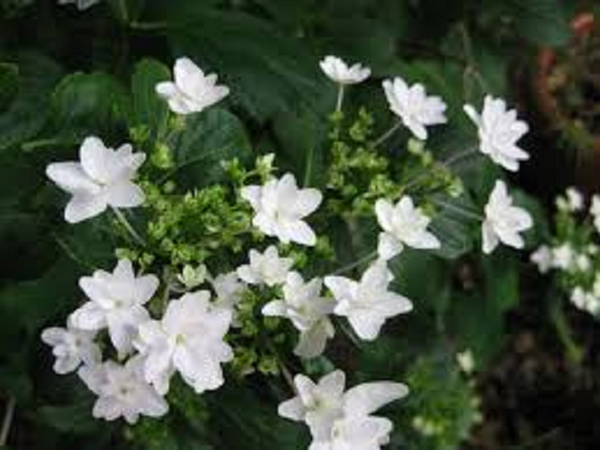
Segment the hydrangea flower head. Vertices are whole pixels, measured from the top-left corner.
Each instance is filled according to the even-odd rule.
[[[169,107],[174,113],[184,115],[200,112],[209,107],[217,103],[229,94],[229,88],[225,86],[217,85],[217,75],[213,74],[205,75],[203,71],[190,59],[185,56],[176,60],[174,67],[174,82],[168,81],[162,82],[156,85],[156,91],[158,95],[165,99],[168,103]]]
[[[359,63],[350,66],[339,57],[328,55],[320,62],[320,66],[323,72],[333,81],[339,84],[346,85],[357,84],[366,80],[371,74],[370,68],[364,67]]]
[[[480,115],[472,105],[465,105],[464,110],[477,127],[480,141],[479,148],[482,153],[487,155],[497,164],[510,171],[518,171],[521,161],[529,159],[529,154],[517,145],[517,141],[529,130],[528,125],[523,121],[517,119],[517,114],[515,110],[508,110],[505,101],[488,95],[484,100],[483,110]]]
[[[334,310],[335,314],[347,317],[351,325],[361,339],[372,341],[377,338],[384,323],[388,319],[397,315],[409,312],[412,308],[412,302],[404,297],[389,290],[388,287],[393,277],[384,261],[378,260],[365,271],[360,281],[356,281],[340,276],[327,276],[324,281],[338,302]]]
[[[324,350],[327,339],[334,336],[334,328],[328,317],[334,310],[334,300],[321,296],[322,280],[317,278],[304,282],[300,274],[291,271],[288,276],[283,289],[284,296],[283,300],[275,300],[266,304],[261,311],[267,316],[276,316],[288,318],[300,332],[300,340],[295,350],[298,355],[307,358],[312,358],[321,354]]]
[[[392,80],[387,80],[383,81],[383,87],[389,106],[393,113],[397,115],[414,136],[421,140],[426,140],[428,136],[427,127],[432,125],[443,124],[447,122],[445,115],[446,105],[439,96],[428,96],[423,85],[418,83],[410,86],[400,77],[397,77]]]
[[[168,412],[168,403],[142,378],[142,361],[140,357],[131,358],[125,365],[120,365],[112,361],[90,366],[84,366],[79,369],[78,374],[90,390],[98,396],[93,409],[93,417],[111,421],[123,417],[130,424],[136,423],[140,415],[152,417],[161,417]]]
[[[322,195],[320,191],[313,188],[299,189],[295,178],[291,173],[287,173],[280,179],[272,179],[263,186],[254,185],[243,188],[241,194],[243,198],[249,202],[256,213],[253,219],[253,224],[266,235],[276,237],[283,243],[295,242],[303,245],[312,246],[316,244],[316,236],[311,228],[303,219],[315,211],[322,201]]]
[[[427,230],[431,220],[420,209],[415,207],[412,200],[409,196],[403,196],[395,206],[387,200],[381,199],[377,200],[375,207],[378,222],[383,231],[379,236],[378,252],[380,257],[386,260],[391,259],[402,251],[404,245],[418,249],[434,249],[439,248],[441,244],[437,237]]]
[[[132,153],[132,147],[128,144],[123,145],[116,150],[106,147],[98,137],[86,137],[80,148],[80,162],[62,162],[49,164],[46,170],[47,176],[58,186],[72,195],[64,213],[66,220],[71,223],[77,223],[100,214],[106,210],[108,206],[116,208],[132,208],[140,205],[145,201],[144,193],[132,180],[145,159],[145,153]]]
[[[210,294],[206,291],[185,294],[181,299],[170,301],[164,316],[160,321],[149,321],[139,326],[139,337],[135,342],[135,346],[145,358],[144,365],[144,378],[154,386],[160,395],[167,394],[171,377],[177,370],[186,382],[198,393],[216,389],[224,383],[221,363],[230,361],[233,357],[233,352],[230,346],[223,340],[232,322],[232,311],[210,305]]]
[[[533,223],[531,215],[524,209],[513,205],[513,199],[508,193],[506,185],[503,181],[497,180],[494,188],[485,207],[485,219],[482,225],[483,249],[484,253],[488,254],[492,252],[497,246],[501,242],[509,246],[519,249],[524,247],[524,241],[520,233],[532,227]]]
[[[150,319],[144,306],[154,295],[159,285],[158,277],[150,274],[136,277],[132,264],[128,259],[120,260],[112,273],[97,269],[91,277],[82,277],[78,283],[90,300],[71,314],[70,319],[75,327],[83,330],[98,331],[107,328],[112,343],[121,355],[131,350],[133,338],[137,335],[138,326]]]

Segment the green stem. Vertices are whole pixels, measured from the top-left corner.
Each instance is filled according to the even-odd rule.
[[[402,125],[402,121],[400,120],[399,120],[389,129],[373,142],[373,146],[376,147],[380,145],[392,136]]]
[[[2,423],[2,426],[0,430],[0,447],[6,446],[10,430],[14,416],[14,412],[16,407],[16,401],[12,396],[8,401]]]
[[[168,27],[167,22],[145,22],[133,21],[128,24],[131,29],[143,31],[160,31],[164,30]]]
[[[557,335],[564,347],[568,361],[574,365],[579,365],[583,358],[583,351],[579,345],[575,341],[570,327],[566,318],[560,301],[554,301],[550,308],[550,319],[557,333]]]
[[[378,256],[378,252],[374,251],[349,264],[342,267],[333,272],[332,275],[340,275],[347,272],[368,262],[374,259]]]
[[[472,219],[478,221],[482,221],[486,219],[479,214],[462,208],[451,204],[444,201],[440,200],[433,199],[432,202],[437,205],[444,208],[454,212],[466,218]]]
[[[303,186],[306,187],[310,186],[312,172],[313,168],[314,152],[314,147],[311,147],[308,152],[307,157],[306,164],[304,170],[304,175]]]
[[[343,84],[339,84],[338,91],[336,106],[336,112],[341,112],[342,108],[344,97],[345,86]]]
[[[144,240],[137,232],[129,222],[123,213],[117,208],[112,208],[112,210],[115,215],[117,219],[123,227],[133,239],[136,243],[143,247],[143,246],[147,245]]]
[[[447,168],[449,168],[453,165],[471,156],[477,155],[477,149],[469,149],[462,152],[459,152],[453,155],[446,160],[442,161],[441,160],[441,164]]]

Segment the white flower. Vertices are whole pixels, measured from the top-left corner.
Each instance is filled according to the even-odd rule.
[[[411,132],[416,137],[422,140],[426,140],[428,136],[426,126],[441,124],[448,122],[445,116],[446,105],[439,96],[427,96],[426,92],[423,86],[418,83],[409,87],[402,78],[397,77],[392,80],[387,80],[383,81],[383,87],[389,106],[393,113],[400,117],[403,123]]]
[[[300,274],[293,272],[288,275],[286,283],[283,287],[284,299],[271,301],[263,307],[262,313],[267,316],[276,316],[288,318],[300,332],[300,340],[294,352],[298,355],[307,358],[312,358],[320,355],[324,350],[327,339],[333,337],[335,331],[331,322],[328,317],[333,311],[335,304],[333,300],[321,296],[322,280],[317,278],[305,283]]]
[[[78,370],[78,374],[90,390],[98,396],[93,409],[93,417],[111,421],[123,416],[130,425],[136,423],[140,415],[158,418],[168,413],[168,403],[155,390],[155,389],[144,381],[141,371],[142,360],[138,357],[134,357],[123,366],[112,361],[90,366],[84,366]]]
[[[533,226],[533,220],[529,213],[524,209],[513,205],[513,198],[508,194],[506,185],[503,181],[497,180],[494,188],[485,207],[485,219],[482,225],[483,249],[484,253],[488,254],[492,252],[497,246],[501,242],[507,245],[518,249],[523,248],[524,244],[523,238],[519,234]]]
[[[575,260],[576,267],[582,272],[587,272],[591,267],[591,261],[589,257],[585,254],[578,254]]]
[[[401,383],[387,382],[372,382],[359,385],[345,392],[345,374],[339,369],[321,378],[317,384],[304,375],[297,375],[294,379],[294,384],[299,395],[280,404],[278,408],[278,415],[291,420],[304,422],[309,426],[314,442],[324,443],[331,440],[334,429],[339,428],[345,420],[367,420],[372,413],[389,403],[408,395],[408,388]]]
[[[490,157],[496,163],[510,171],[515,171],[519,169],[520,161],[529,159],[529,154],[518,146],[517,142],[528,130],[528,125],[523,121],[517,119],[517,114],[515,110],[507,110],[507,106],[504,100],[486,96],[484,100],[484,106],[481,114],[477,113],[473,106],[465,104],[464,109],[469,118],[477,125],[480,143],[479,150]]]
[[[53,347],[53,353],[56,359],[53,367],[55,372],[59,374],[65,374],[76,370],[81,364],[92,365],[101,362],[101,353],[99,348],[94,341],[96,333],[75,328],[69,320],[66,329],[55,327],[45,329],[40,336],[43,342]]]
[[[474,372],[475,366],[475,360],[472,351],[469,349],[464,350],[464,351],[457,353],[456,358],[458,364],[461,370],[466,374],[470,374]]]
[[[392,258],[402,251],[404,244],[417,249],[434,249],[440,247],[440,242],[427,228],[430,222],[430,218],[419,209],[414,207],[412,200],[409,196],[403,196],[395,206],[387,200],[381,199],[377,200],[375,207],[378,222],[384,231],[379,236],[379,240],[378,251],[380,258],[387,260]]]
[[[569,243],[565,243],[552,249],[552,254],[553,266],[559,269],[565,270],[569,270],[574,262],[575,257],[575,253],[572,247]]]
[[[295,177],[291,173],[287,173],[280,179],[272,179],[263,186],[256,185],[244,187],[241,192],[241,196],[250,203],[256,214],[253,220],[253,225],[260,229],[265,235],[277,237],[283,243],[295,242],[304,245],[313,246],[316,242],[316,236],[308,224],[302,220],[317,209],[323,199],[320,191],[314,188],[298,189]]]
[[[96,331],[107,328],[111,341],[120,354],[124,354],[132,349],[132,342],[137,333],[138,326],[150,318],[144,306],[153,296],[159,285],[159,279],[153,275],[145,275],[136,277],[131,262],[125,259],[119,261],[112,274],[101,270],[95,271],[92,277],[82,277],[79,281],[80,286],[90,300],[72,313],[70,318],[74,326],[83,330]]]
[[[231,311],[211,305],[209,291],[200,291],[186,294],[179,299],[170,301],[164,316],[160,321],[149,321],[139,326],[139,337],[135,342],[135,346],[145,358],[144,367],[144,378],[153,385],[159,394],[163,395],[168,392],[170,379],[176,370],[197,393],[216,389],[224,383],[221,363],[230,361],[233,357],[233,349],[223,340],[231,325],[232,315]]]
[[[216,299],[215,304],[220,307],[234,310],[233,309],[242,300],[242,295],[247,288],[245,284],[240,281],[237,273],[234,271],[227,273],[218,275],[211,282],[216,295]]]
[[[357,84],[363,82],[370,76],[371,72],[370,68],[364,67],[360,64],[355,64],[349,67],[341,58],[333,56],[327,56],[319,63],[322,70],[330,79],[339,84],[346,85]]]
[[[579,211],[583,209],[584,205],[584,200],[583,196],[579,190],[574,187],[569,187],[566,191],[567,200],[571,211]]]
[[[590,208],[590,213],[592,216],[594,220],[594,225],[598,233],[600,233],[600,196],[596,195],[595,194],[592,198],[592,202]]]
[[[391,421],[385,418],[370,416],[363,417],[350,417],[337,420],[333,425],[328,440],[318,441],[313,441],[308,450],[380,450],[381,446],[389,443],[389,435],[393,429],[393,425]]]
[[[346,316],[359,337],[365,340],[374,340],[379,334],[381,328],[387,319],[410,311],[412,307],[411,301],[404,297],[388,290],[389,284],[393,278],[385,263],[379,260],[367,269],[359,282],[341,276],[329,276],[325,278],[324,283],[330,290],[338,303],[334,309],[334,313],[341,316]]]
[[[72,3],[76,5],[79,10],[83,10],[87,9],[96,4],[100,2],[100,0],[58,0],[58,4],[62,5]]]
[[[249,264],[240,266],[237,270],[237,274],[241,280],[249,284],[256,285],[265,284],[270,287],[284,283],[293,264],[292,258],[283,258],[279,257],[279,252],[275,246],[269,246],[262,254],[252,248],[249,253]]]
[[[542,245],[533,253],[530,258],[533,263],[537,266],[539,272],[543,274],[548,272],[554,265],[553,256],[552,250],[546,245]]]
[[[590,292],[585,292],[581,287],[577,286],[572,292],[571,297],[571,302],[579,309],[587,312],[593,315],[597,315],[600,311],[600,299],[596,297],[594,293]]]
[[[225,86],[217,85],[217,75],[213,74],[207,75],[192,61],[188,58],[184,57],[176,60],[174,67],[174,82],[169,81],[161,82],[156,85],[156,93],[167,101],[170,108],[174,113],[185,115],[200,112],[220,101],[229,94],[229,88]]]
[[[80,148],[80,162],[65,162],[49,164],[46,170],[47,176],[62,189],[70,193],[72,197],[65,210],[65,219],[71,223],[77,223],[95,216],[105,211],[108,206],[115,208],[129,208],[141,205],[144,201],[144,193],[132,180],[145,159],[145,153],[132,153],[132,147],[127,143],[115,150],[105,147],[104,143],[97,137],[86,137]]]

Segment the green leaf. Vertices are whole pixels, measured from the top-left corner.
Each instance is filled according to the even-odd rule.
[[[517,0],[509,0],[512,15],[516,18],[516,27],[528,41],[534,44],[550,46],[559,46],[565,44],[570,39],[570,32],[568,18],[560,0],[529,0],[525,2]]]
[[[171,79],[171,73],[168,67],[157,61],[150,59],[145,59],[136,64],[132,78],[133,110],[129,123],[129,128],[142,128],[148,131],[151,135],[150,137],[155,140],[159,132],[165,128],[169,112],[167,103],[156,94],[155,87],[157,83]]]
[[[129,107],[128,102],[128,97],[123,87],[116,78],[111,75],[102,72],[86,73],[79,72],[66,76],[57,87],[53,96],[53,107],[55,115],[53,121],[62,132],[79,140],[89,134],[103,135],[114,132],[115,127],[122,125]]]
[[[19,69],[19,92],[5,112],[0,115],[0,150],[12,147],[36,136],[45,125],[50,113],[48,105],[51,92],[61,75],[61,69],[55,62],[44,56],[34,53],[22,53],[16,59],[15,63]]]
[[[6,63],[0,63],[0,111],[4,111],[5,109],[10,103],[16,94],[18,90],[19,77],[18,72],[18,67],[16,64]]]
[[[217,181],[223,177],[224,173],[221,162],[237,158],[243,161],[250,159],[252,155],[251,146],[242,123],[234,114],[222,109],[212,108],[201,113],[190,116],[186,119],[185,128],[174,146],[174,158],[176,166],[173,174],[177,173],[177,179],[183,182],[186,187],[200,187]]]
[[[98,430],[102,426],[97,419],[94,419],[91,413],[92,405],[91,400],[70,405],[64,406],[42,406],[37,411],[37,417],[43,423],[61,432],[73,434],[88,434]]]
[[[263,121],[279,112],[297,108],[301,104],[308,105],[319,96],[319,83],[324,81],[318,70],[318,58],[309,54],[297,37],[284,34],[270,22],[238,11],[222,11],[208,7],[201,2],[188,0],[168,11],[169,35],[175,54],[187,54],[205,69],[217,72],[232,89],[231,98],[257,120]]]

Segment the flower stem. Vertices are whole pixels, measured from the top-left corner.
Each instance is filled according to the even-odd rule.
[[[378,254],[377,250],[370,253],[347,265],[343,266],[332,273],[332,275],[339,275],[350,271],[355,268],[376,258]]]
[[[345,86],[343,84],[339,84],[338,89],[337,101],[336,106],[336,112],[341,112],[342,108],[344,97]]]
[[[13,419],[16,405],[16,401],[12,396],[8,401],[2,423],[2,426],[0,430],[0,447],[4,447],[7,443],[8,437]]]
[[[440,163],[447,168],[451,167],[455,164],[471,156],[475,156],[477,153],[477,149],[469,149],[462,152],[458,152],[453,155],[446,160]]]
[[[566,319],[563,308],[561,306],[560,302],[554,301],[549,312],[551,321],[557,333],[557,335],[564,347],[568,361],[574,365],[579,365],[583,358],[583,351],[575,341],[573,337],[571,329]]]
[[[117,219],[123,227],[129,234],[137,244],[141,246],[145,246],[146,244],[144,240],[137,232],[129,222],[123,213],[117,208],[112,208],[112,210],[115,215]]]
[[[433,199],[432,202],[437,205],[444,208],[454,212],[466,218],[472,219],[478,221],[482,221],[486,219],[483,216],[479,214],[451,204],[444,201],[440,200]]]
[[[402,125],[402,121],[398,120],[397,122],[379,137],[374,141],[372,145],[375,147],[379,146],[381,144],[391,137]]]
[[[167,22],[148,22],[132,21],[128,24],[131,29],[145,31],[161,31],[167,28]]]

